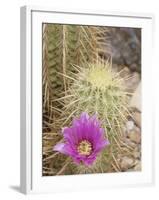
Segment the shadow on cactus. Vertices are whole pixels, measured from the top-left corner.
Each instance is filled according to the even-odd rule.
[[[91,154],[93,147],[92,143],[84,137],[80,141],[76,138],[79,143],[75,145],[73,140],[73,144],[72,143],[71,138],[77,136],[78,138],[78,134],[89,134],[93,137],[94,132],[87,128],[83,129],[83,132],[74,130],[74,132],[71,130],[76,129],[73,124],[71,129],[64,130],[64,140],[68,143],[74,145],[71,148],[64,143],[58,144],[53,149],[74,158],[72,159],[77,161],[70,164],[74,167],[75,173],[86,173],[99,172],[97,173],[105,172],[120,171],[120,167],[117,161],[117,155],[125,152],[129,152],[129,149],[126,145],[124,148],[121,146],[123,134],[123,127],[127,120],[127,116],[131,114],[129,113],[128,100],[130,94],[126,92],[124,83],[124,79],[120,77],[120,72],[117,73],[113,72],[111,64],[109,61],[104,62],[104,61],[99,59],[96,63],[87,64],[86,66],[79,66],[75,65],[71,66],[76,70],[76,73],[70,73],[73,75],[69,76],[64,74],[60,74],[70,80],[70,86],[63,97],[55,100],[63,105],[61,112],[62,113],[60,117],[56,122],[58,124],[62,127],[71,126],[73,118],[79,117],[82,121],[81,113],[85,112],[91,116],[97,113],[102,126],[100,130],[105,134],[104,137],[109,141],[110,145],[101,152],[99,153],[98,158],[94,157],[95,162],[91,162],[88,158],[93,154]],[[80,147],[85,149],[85,153],[90,153],[87,155],[82,155],[82,160],[80,153]],[[73,148],[75,152],[72,152],[72,148]],[[100,132],[98,129],[98,135]],[[77,133],[77,135],[73,134]]]

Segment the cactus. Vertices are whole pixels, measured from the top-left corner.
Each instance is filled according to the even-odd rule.
[[[104,172],[112,171],[110,170],[112,166],[116,171],[120,171],[120,167],[118,166],[116,157],[118,154],[123,152],[121,145],[123,134],[123,128],[128,116],[130,114],[128,105],[129,93],[126,92],[124,83],[124,79],[120,77],[120,72],[116,73],[112,71],[111,62],[107,61],[106,62],[99,60],[95,63],[88,64],[84,67],[77,66],[73,66],[77,73],[72,74],[72,76],[68,76],[62,75],[71,80],[71,84],[69,89],[64,97],[55,100],[55,102],[60,102],[64,105],[62,109],[62,113],[60,117],[56,122],[58,124],[62,127],[70,125],[73,118],[78,116],[84,111],[92,115],[97,112],[99,118],[102,122],[106,135],[110,142],[110,148],[102,153],[95,165],[90,167],[80,166],[81,167],[76,166],[78,173],[95,172],[101,172],[101,167]],[[128,149],[124,149],[124,151],[128,151]]]
[[[43,53],[42,80],[43,86],[42,90],[43,96],[43,138],[43,175],[49,175],[60,174],[64,169],[65,164],[64,164],[67,159],[64,155],[52,155],[52,146],[56,144],[61,138],[59,133],[61,129],[61,123],[56,123],[56,119],[60,118],[63,106],[63,102],[55,101],[55,99],[65,96],[66,92],[69,88],[70,80],[66,78],[67,74],[69,76],[75,72],[74,65],[80,65],[84,66],[88,62],[92,62],[96,59],[98,54],[104,52],[102,51],[109,53],[109,43],[106,37],[107,33],[107,29],[105,27],[81,26],[71,25],[49,24],[43,24]],[[74,171],[73,167],[69,165],[69,173]],[[66,76],[61,76],[62,73]],[[62,170],[58,171],[60,167]]]
[[[50,129],[53,125],[52,123],[54,119],[58,117],[62,106],[57,102],[52,102],[57,98],[61,97],[61,92],[65,92],[69,87],[69,80],[64,76],[60,76],[59,72],[65,75],[69,75],[74,72],[74,67],[71,65],[75,65],[84,66],[88,62],[92,62],[97,59],[98,53],[103,52],[103,43],[108,44],[108,42],[105,42],[105,32],[108,30],[105,28],[89,26],[66,25],[52,24],[44,24],[43,27],[43,123],[44,131],[50,131]],[[105,47],[105,53],[108,48]]]
[[[111,63],[109,62],[99,61],[94,64],[87,64],[87,67],[83,67],[75,66],[74,67],[78,73],[71,76],[71,77],[67,76],[67,78],[72,80],[72,84],[68,91],[67,90],[67,95],[61,98],[54,100],[60,102],[66,105],[62,108],[61,118],[63,118],[63,122],[62,126],[65,126],[68,122],[74,116],[78,116],[81,112],[85,111],[90,114],[98,113],[100,118],[106,126],[105,128],[110,129],[109,134],[117,135],[119,134],[114,127],[121,127],[127,118],[128,113],[129,115],[129,110],[127,105],[129,92],[127,94],[124,83],[124,79],[120,77],[120,72],[115,74],[112,70]]]

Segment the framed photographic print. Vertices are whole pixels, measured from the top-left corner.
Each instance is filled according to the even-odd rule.
[[[26,6],[21,8],[21,192],[26,193],[67,191],[82,190],[120,186],[134,186],[153,183],[153,134],[151,73],[152,65],[152,33],[153,17],[148,14],[140,14],[87,11],[69,11]]]

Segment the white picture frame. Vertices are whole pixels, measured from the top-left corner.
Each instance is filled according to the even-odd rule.
[[[153,116],[152,107],[153,103],[152,94],[152,78],[151,74],[152,60],[153,21],[153,16],[149,14],[123,13],[117,12],[95,11],[84,11],[74,10],[68,11],[61,9],[59,10],[47,8],[31,6],[26,6],[21,8],[21,184],[21,192],[26,194],[31,193],[56,192],[67,191],[75,191],[101,188],[105,189],[109,187],[151,185],[154,181],[154,155],[154,145]],[[46,22],[51,23],[77,24],[109,26],[130,27],[142,28],[142,172],[98,174],[86,175],[81,175],[42,177],[42,139],[41,135],[42,131],[42,112],[41,99],[42,93],[41,89],[42,79],[41,75],[42,71],[42,23]]]

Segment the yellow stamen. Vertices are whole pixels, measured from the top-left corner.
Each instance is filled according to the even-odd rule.
[[[81,155],[86,155],[87,156],[91,154],[92,150],[92,145],[89,141],[85,140],[84,140],[80,142],[77,148],[78,153]]]

